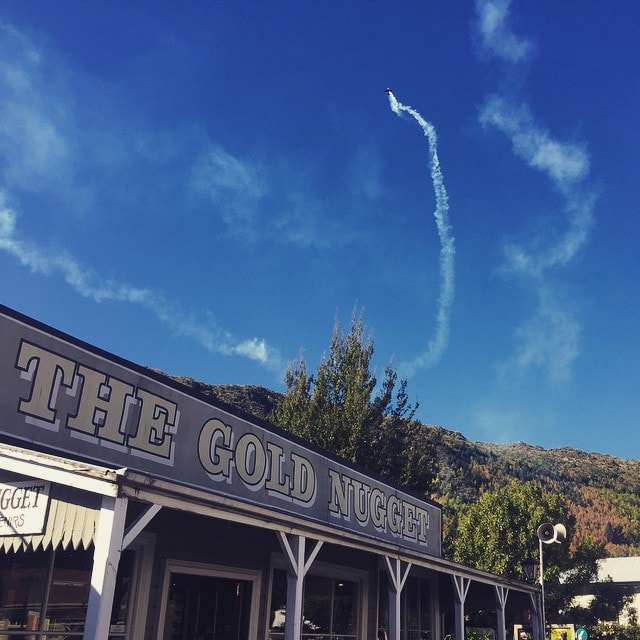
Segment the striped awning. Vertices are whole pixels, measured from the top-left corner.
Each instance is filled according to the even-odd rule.
[[[0,552],[5,552],[25,550],[45,550],[50,548],[75,549],[82,548],[86,549],[93,543],[98,524],[100,509],[100,496],[69,487],[52,484],[49,496],[49,505],[43,533],[31,535],[20,535],[0,536]]]

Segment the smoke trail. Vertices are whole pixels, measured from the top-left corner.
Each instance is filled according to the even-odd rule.
[[[201,322],[188,313],[170,303],[160,292],[106,279],[78,262],[71,256],[60,250],[53,251],[17,237],[17,213],[7,205],[5,192],[0,187],[0,250],[9,254],[34,273],[46,275],[58,274],[78,294],[99,303],[106,301],[123,302],[140,305],[150,311],[154,316],[172,329],[175,334],[194,339],[211,353],[248,358],[281,375],[283,367],[281,355],[261,338],[250,338],[240,342],[229,333],[209,323]]]
[[[427,351],[410,362],[403,365],[409,374],[420,368],[429,368],[438,362],[447,346],[449,338],[449,321],[451,308],[454,297],[454,257],[455,253],[454,240],[448,218],[449,207],[447,194],[437,152],[437,137],[435,129],[432,124],[428,122],[414,109],[398,101],[392,91],[387,89],[391,110],[400,117],[403,111],[412,116],[419,124],[428,140],[430,157],[431,175],[436,201],[436,207],[434,215],[441,246],[440,255],[440,271],[441,281],[435,331],[428,343]]]

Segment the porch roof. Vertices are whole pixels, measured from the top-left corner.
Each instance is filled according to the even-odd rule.
[[[333,527],[330,522],[317,522],[295,517],[289,513],[265,506],[248,503],[221,493],[214,493],[127,469],[112,469],[14,446],[4,445],[0,451],[1,467],[24,476],[50,480],[85,493],[85,504],[79,504],[76,497],[76,507],[64,509],[58,503],[65,500],[64,491],[56,495],[55,511],[41,540],[28,541],[40,545],[62,543],[76,545],[90,543],[99,512],[99,500],[95,502],[96,494],[123,497],[144,503],[226,519],[270,530],[296,534],[337,545],[393,558],[442,573],[467,578],[473,581],[533,594],[539,592],[539,586],[482,571],[436,556],[411,550],[368,535],[358,534]],[[2,544],[5,549],[17,542],[5,540]]]

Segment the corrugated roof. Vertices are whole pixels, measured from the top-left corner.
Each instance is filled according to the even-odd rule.
[[[49,498],[49,509],[43,534],[18,536],[0,536],[0,550],[5,552],[31,549],[35,550],[53,548],[88,548],[93,542],[98,523],[100,511],[100,500],[99,496],[60,485],[52,485]]]
[[[598,582],[605,581],[610,578],[615,583],[640,583],[640,557],[617,557],[615,558],[606,558],[598,561]]]

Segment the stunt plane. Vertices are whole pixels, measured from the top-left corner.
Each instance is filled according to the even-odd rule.
[[[392,92],[393,91],[389,88],[386,88],[385,91],[386,94],[391,94]]]

